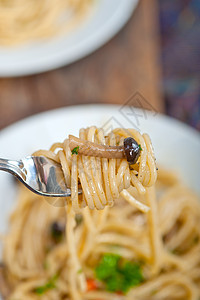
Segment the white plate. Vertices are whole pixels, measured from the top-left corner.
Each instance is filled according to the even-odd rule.
[[[199,182],[200,174],[200,136],[198,132],[182,123],[168,117],[150,112],[148,113],[142,110],[134,109],[134,117],[127,114],[122,114],[121,107],[109,105],[87,105],[83,106],[77,106],[59,109],[39,114],[16,123],[1,131],[0,136],[0,157],[14,159],[18,159],[30,154],[37,149],[48,149],[53,142],[62,141],[71,133],[77,135],[80,128],[92,125],[101,126],[107,131],[115,127],[125,127],[123,128],[137,127],[140,131],[149,133],[154,146],[156,157],[159,163],[180,173],[182,178],[188,186],[200,193],[200,186]],[[0,172],[0,232],[5,231],[7,224],[7,218],[16,200],[16,188],[11,175],[4,172]]]
[[[105,43],[118,32],[130,17],[138,2],[138,0],[98,0],[93,14],[85,23],[78,27],[69,34],[63,37],[51,39],[46,42],[40,42],[25,46],[16,48],[0,48],[0,76],[17,76],[33,74],[42,72],[63,66],[73,62],[87,55],[97,49]]]

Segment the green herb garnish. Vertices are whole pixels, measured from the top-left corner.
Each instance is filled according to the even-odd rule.
[[[49,265],[47,261],[44,261],[43,266],[46,271],[49,267]]]
[[[178,250],[176,249],[171,249],[170,252],[175,255],[179,255],[180,254]]]
[[[154,295],[158,292],[155,288],[154,290],[151,291],[151,295],[153,296]]]
[[[122,259],[119,255],[113,254],[105,254],[102,258],[99,264],[96,268],[95,271],[97,279],[101,281],[106,285],[106,289],[111,292],[123,292],[124,294],[128,292],[130,288],[139,284],[143,281],[143,277],[140,264]]]
[[[35,293],[39,294],[37,295],[41,295],[43,294],[49,290],[56,288],[56,280],[58,279],[58,275],[57,274],[55,275],[51,278],[50,278],[48,282],[42,286],[40,286],[35,289]]]
[[[72,156],[74,154],[78,155],[79,146],[75,147],[73,150],[72,148],[71,154],[72,152]]]
[[[76,272],[79,274],[81,274],[83,271],[83,269],[80,269]]]
[[[142,151],[142,148],[140,144],[137,146],[139,146],[139,150]]]
[[[76,214],[75,217],[76,223],[78,227],[83,221],[83,216],[80,214]]]

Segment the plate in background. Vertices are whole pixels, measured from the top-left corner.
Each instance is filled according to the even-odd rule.
[[[199,182],[200,172],[200,134],[195,130],[180,122],[166,116],[144,111],[145,110],[134,109],[134,114],[130,115],[126,115],[120,106],[110,105],[83,105],[63,108],[39,114],[20,121],[8,127],[0,132],[0,157],[14,159],[19,159],[39,149],[48,149],[52,143],[63,140],[70,134],[78,135],[79,129],[91,125],[102,126],[106,132],[115,127],[134,128],[134,127],[142,132],[147,132],[151,137],[158,163],[168,168],[175,170],[179,173],[186,184],[200,194],[200,186]],[[7,226],[7,218],[14,206],[16,199],[16,186],[11,175],[4,172],[0,172],[0,232],[5,231]]]
[[[81,23],[81,26],[77,26],[74,30],[62,37],[60,37],[49,39],[45,42],[40,41],[27,45],[14,48],[6,48],[0,47],[0,76],[3,77],[28,75],[43,72],[63,66],[73,62],[89,54],[97,49],[104,44],[116,34],[120,30],[130,17],[138,2],[138,0],[98,0],[95,7],[93,15],[86,20],[85,23]]]

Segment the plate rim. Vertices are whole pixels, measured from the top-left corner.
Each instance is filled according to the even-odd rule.
[[[117,109],[119,110],[122,106],[118,104],[100,103],[95,103],[91,104],[71,105],[70,105],[44,111],[25,117],[5,127],[0,130],[0,140],[2,136],[7,134],[7,132],[11,130],[15,127],[19,127],[28,121],[29,122],[34,122],[35,119],[43,117],[49,117],[49,115],[55,115],[60,113],[64,113],[64,111],[72,110],[72,111],[76,110],[87,111],[92,108],[99,109],[104,109],[104,107],[108,108],[109,110],[113,109]],[[162,119],[166,122],[172,122],[176,126],[181,127],[187,131],[188,131],[198,139],[200,144],[200,134],[198,130],[187,124],[173,117],[167,115],[159,112],[155,114],[157,118]],[[150,118],[154,114],[149,110],[145,110],[147,114]],[[144,110],[143,108],[135,108],[134,106],[134,110],[138,112],[143,112]]]
[[[11,132],[15,126],[18,131],[18,128],[23,126],[24,123],[29,122],[34,122],[39,118],[47,117],[48,118],[52,116],[52,115],[56,115],[55,116],[61,112],[64,114],[67,112],[68,113],[71,111],[76,112],[74,111],[78,110],[82,112],[87,110],[87,112],[89,108],[93,108],[94,109],[98,112],[98,108],[104,109],[108,109],[111,111],[119,111],[119,108],[123,107],[121,105],[113,104],[107,104],[103,103],[105,104],[87,104],[67,106],[62,107],[35,114],[22,119],[8,126],[1,130],[0,131],[0,139],[6,135],[10,132]],[[184,123],[171,117],[165,115],[158,112],[157,116],[160,120],[160,118],[166,122],[171,122],[180,128],[180,127],[184,130],[185,130],[190,134],[194,135],[195,139],[198,140],[199,146],[200,144],[200,134],[198,131]],[[6,216],[6,220],[4,220],[3,226],[1,229],[1,233],[5,233],[8,228],[7,226],[8,224],[8,215],[9,217],[14,208],[14,202],[9,202],[7,208],[5,208]],[[150,111],[148,111],[148,114],[152,116],[153,113]],[[0,251],[1,249],[2,243],[0,243]],[[138,112],[142,110],[136,109]],[[1,300],[1,295],[0,298]]]

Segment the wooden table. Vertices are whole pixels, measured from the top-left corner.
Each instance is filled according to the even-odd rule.
[[[130,96],[138,92],[146,99],[142,105],[148,108],[149,104],[156,110],[163,111],[164,107],[160,90],[159,37],[158,30],[157,5],[156,0],[141,0],[132,17],[124,28],[109,42],[104,46],[89,56],[68,66],[49,72],[37,75],[25,77],[0,79],[0,129],[20,119],[42,111],[53,109],[58,107],[88,103],[115,103],[123,105]],[[136,103],[132,103],[137,106],[141,104]]]

